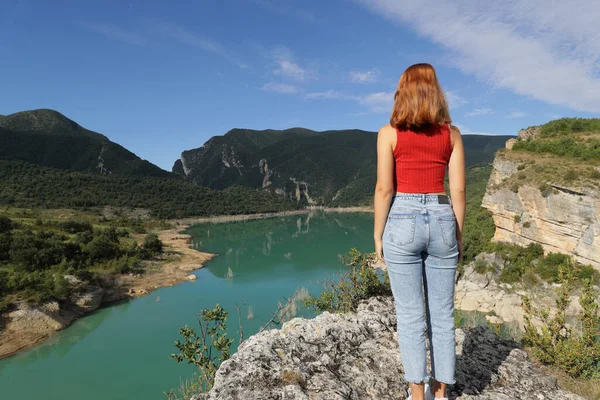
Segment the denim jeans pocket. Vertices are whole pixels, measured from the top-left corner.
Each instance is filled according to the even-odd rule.
[[[456,218],[454,215],[444,216],[436,216],[441,231],[444,243],[451,248],[457,245],[456,232]]]
[[[406,245],[411,243],[414,241],[416,220],[416,215],[412,214],[390,214],[388,218],[387,227],[388,241],[397,245]]]

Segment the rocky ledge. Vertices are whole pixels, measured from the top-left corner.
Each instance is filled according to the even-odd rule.
[[[334,314],[326,312],[313,319],[293,318],[280,328],[261,332],[244,341],[233,356],[222,364],[217,372],[214,386],[209,393],[194,396],[191,400],[331,400],[352,399],[402,400],[407,398],[408,383],[404,380],[396,333],[396,317],[392,297],[374,297],[361,303],[356,313]],[[456,330],[457,346],[456,384],[451,387],[450,399],[476,400],[584,400],[580,396],[561,390],[556,380],[531,363],[527,354],[511,342],[498,338],[489,328],[479,327],[468,331]]]

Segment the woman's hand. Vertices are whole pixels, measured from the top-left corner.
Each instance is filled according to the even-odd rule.
[[[381,261],[384,265],[385,263],[385,261],[383,257],[383,248],[382,239],[375,239],[375,252],[377,259]]]

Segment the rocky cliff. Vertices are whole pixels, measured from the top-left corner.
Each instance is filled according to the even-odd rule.
[[[589,264],[600,270],[600,181],[597,177],[600,168],[591,162],[544,153],[535,153],[512,149],[516,141],[509,141],[507,148],[497,152],[493,165],[493,169],[482,205],[492,212],[496,227],[494,240],[522,245],[533,243],[539,243],[545,251],[572,254],[580,263]],[[540,131],[534,127],[519,132],[520,140],[527,141],[535,140]]]
[[[222,136],[211,137],[201,148],[184,151],[173,167],[173,172],[183,177],[186,181],[216,189],[223,189],[236,185],[271,191],[308,204],[342,206],[357,205],[371,202],[376,179],[376,133],[357,130],[346,130],[318,132],[300,128],[294,128],[282,131],[271,130],[259,131],[244,129],[234,129]],[[496,137],[467,134],[464,138],[468,166],[490,163],[496,150],[502,146],[507,137]]]
[[[219,367],[213,389],[209,393],[194,396],[192,400],[284,400],[407,399],[408,384],[404,379],[397,340],[395,311],[392,297],[374,297],[360,304],[356,313],[334,314],[326,312],[313,319],[295,318],[285,323],[281,329],[273,329],[254,335],[242,343],[236,353]],[[545,374],[530,362],[526,353],[516,347],[514,343],[499,338],[487,328],[479,327],[469,331],[456,330],[457,348],[456,384],[451,387],[450,399],[467,400],[584,400],[579,396],[562,390],[555,379]]]

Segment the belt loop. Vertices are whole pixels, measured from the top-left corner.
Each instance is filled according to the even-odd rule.
[[[425,194],[421,194],[421,201],[424,205],[426,202],[426,196]]]

